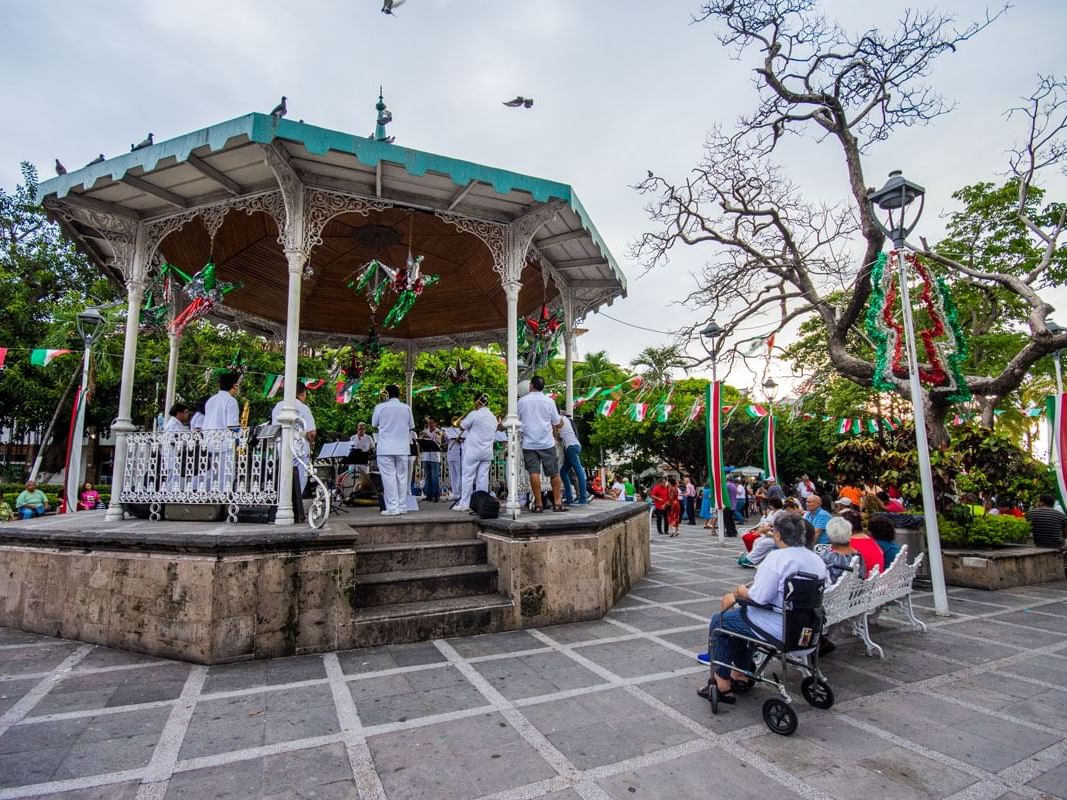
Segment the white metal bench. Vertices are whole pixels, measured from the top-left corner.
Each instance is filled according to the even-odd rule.
[[[866,579],[860,578],[857,570],[858,558],[853,558],[852,571],[847,571],[824,593],[823,607],[826,614],[825,629],[835,624],[847,622],[852,632],[864,642],[868,656],[883,655],[882,647],[870,638],[869,621],[891,605],[898,607],[913,630],[927,631],[926,625],[915,616],[911,601],[912,586],[923,558],[921,552],[911,564],[907,562],[908,549],[904,544],[891,565],[881,574],[876,565]]]

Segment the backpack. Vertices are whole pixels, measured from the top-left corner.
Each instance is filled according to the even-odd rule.
[[[487,491],[477,491],[472,494],[469,502],[471,510],[481,519],[495,519],[499,517],[500,503],[498,499]]]

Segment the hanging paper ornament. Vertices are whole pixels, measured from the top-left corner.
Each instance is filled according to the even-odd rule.
[[[448,367],[445,371],[444,376],[453,386],[468,383],[471,376],[471,367],[463,367],[461,359],[457,359],[456,365]]]
[[[397,270],[384,264],[376,259],[373,259],[359,269],[357,276],[347,283],[348,287],[359,293],[366,293],[369,306],[373,312],[377,310],[386,291],[397,274]]]
[[[139,319],[140,330],[145,333],[160,333],[166,330],[170,308],[170,304],[166,302],[155,304],[154,299],[154,294],[152,290],[148,290],[145,294],[144,304],[141,309]]]
[[[520,366],[524,374],[531,374],[546,366],[557,353],[559,338],[564,329],[562,309],[550,310],[547,304],[543,304],[537,317],[526,317],[520,322],[518,346]],[[616,389],[621,388],[623,384],[619,384]]]
[[[184,292],[191,300],[190,304],[178,314],[170,324],[169,328],[172,332],[180,335],[188,324],[197,319],[203,318],[213,310],[215,306],[221,304],[228,293],[243,286],[243,282],[230,282],[218,281],[216,277],[216,267],[214,263],[209,262],[184,285]]]
[[[349,364],[340,370],[350,382],[359,380],[378,363],[383,349],[375,330],[372,326],[365,341],[353,344],[350,356]]]
[[[916,271],[922,283],[920,299],[929,319],[929,325],[918,332],[928,364],[918,366],[920,379],[929,385],[948,390],[948,401],[961,402],[971,398],[971,394],[960,369],[968,354],[967,343],[958,320],[958,313],[946,282],[940,277],[935,280],[926,266],[917,255],[908,253],[903,258]],[[899,294],[904,302],[910,302],[910,294],[901,288],[897,279],[898,252],[880,254],[871,271],[872,291],[866,319],[866,330],[876,344],[875,371],[872,383],[877,390],[890,391],[896,389],[893,378],[908,378],[907,360],[904,353],[905,331],[896,314],[896,301]]]
[[[388,328],[394,328],[405,318],[422,292],[439,281],[439,275],[421,275],[422,256],[413,259],[410,252],[404,269],[398,271],[391,284],[397,297],[392,307],[383,321],[383,325]]]

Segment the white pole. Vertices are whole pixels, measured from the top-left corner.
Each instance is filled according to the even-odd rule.
[[[121,495],[124,482],[128,448],[127,435],[135,430],[132,420],[132,396],[139,329],[140,312],[144,288],[144,226],[142,222],[138,227],[130,272],[131,276],[127,283],[128,307],[127,311],[118,414],[111,430],[115,438],[110,502],[105,518],[109,522],[123,520]]]
[[[716,509],[717,525],[717,540],[720,545],[725,542],[725,516],[726,510],[722,505],[721,497],[716,495],[714,499],[714,505]],[[713,390],[712,395],[717,394],[714,390],[717,383],[717,360],[718,348],[716,348],[712,355]],[[714,458],[709,465],[709,486],[713,491],[716,484],[716,479],[721,480],[723,476],[721,470],[718,476],[713,477],[710,472],[714,467]],[[710,420],[712,413],[712,409],[708,408],[705,412]],[[717,419],[721,408],[721,393],[720,395],[720,409],[715,410]],[[721,425],[718,433],[721,437]],[[731,508],[730,513],[734,513]]]
[[[85,409],[87,402],[87,390],[89,378],[90,356],[93,340],[92,334],[85,338],[83,358],[81,385],[77,394],[78,406],[74,430],[71,435],[73,439],[70,443],[70,456],[66,478],[66,511],[72,513],[77,510],[78,492],[81,482],[81,462],[85,414]]]
[[[506,295],[507,313],[507,411],[504,424],[508,437],[507,462],[506,466],[508,487],[508,494],[506,508],[508,514],[513,520],[519,516],[520,506],[518,496],[518,472],[520,456],[519,425],[517,410],[517,400],[518,371],[517,362],[518,314],[517,307],[521,283],[516,280],[505,282],[504,287]]]
[[[282,441],[279,461],[278,502],[275,524],[281,526],[294,524],[295,520],[292,497],[293,487],[293,455],[292,450],[293,426],[298,418],[295,402],[298,377],[301,289],[302,275],[307,256],[301,249],[286,249],[289,278],[286,326],[283,405],[277,419],[282,426]]]
[[[165,419],[174,403],[176,398],[176,381],[180,344],[180,338],[178,334],[171,332],[169,335],[169,348],[168,367],[166,383],[165,400],[163,412],[163,418]]]
[[[900,285],[906,347],[908,356],[909,380],[922,491],[927,544],[927,552],[934,597],[935,613],[940,616],[947,616],[949,611],[942,559],[925,418],[916,347],[914,340],[912,313],[903,239],[894,243],[898,254],[898,278]]]

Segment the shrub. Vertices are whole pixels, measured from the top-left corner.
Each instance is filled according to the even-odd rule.
[[[949,518],[939,514],[938,521],[939,534],[942,544],[953,547],[993,547],[1028,541],[1031,534],[1031,527],[1027,520],[1008,515],[980,515],[965,519],[960,516]]]

